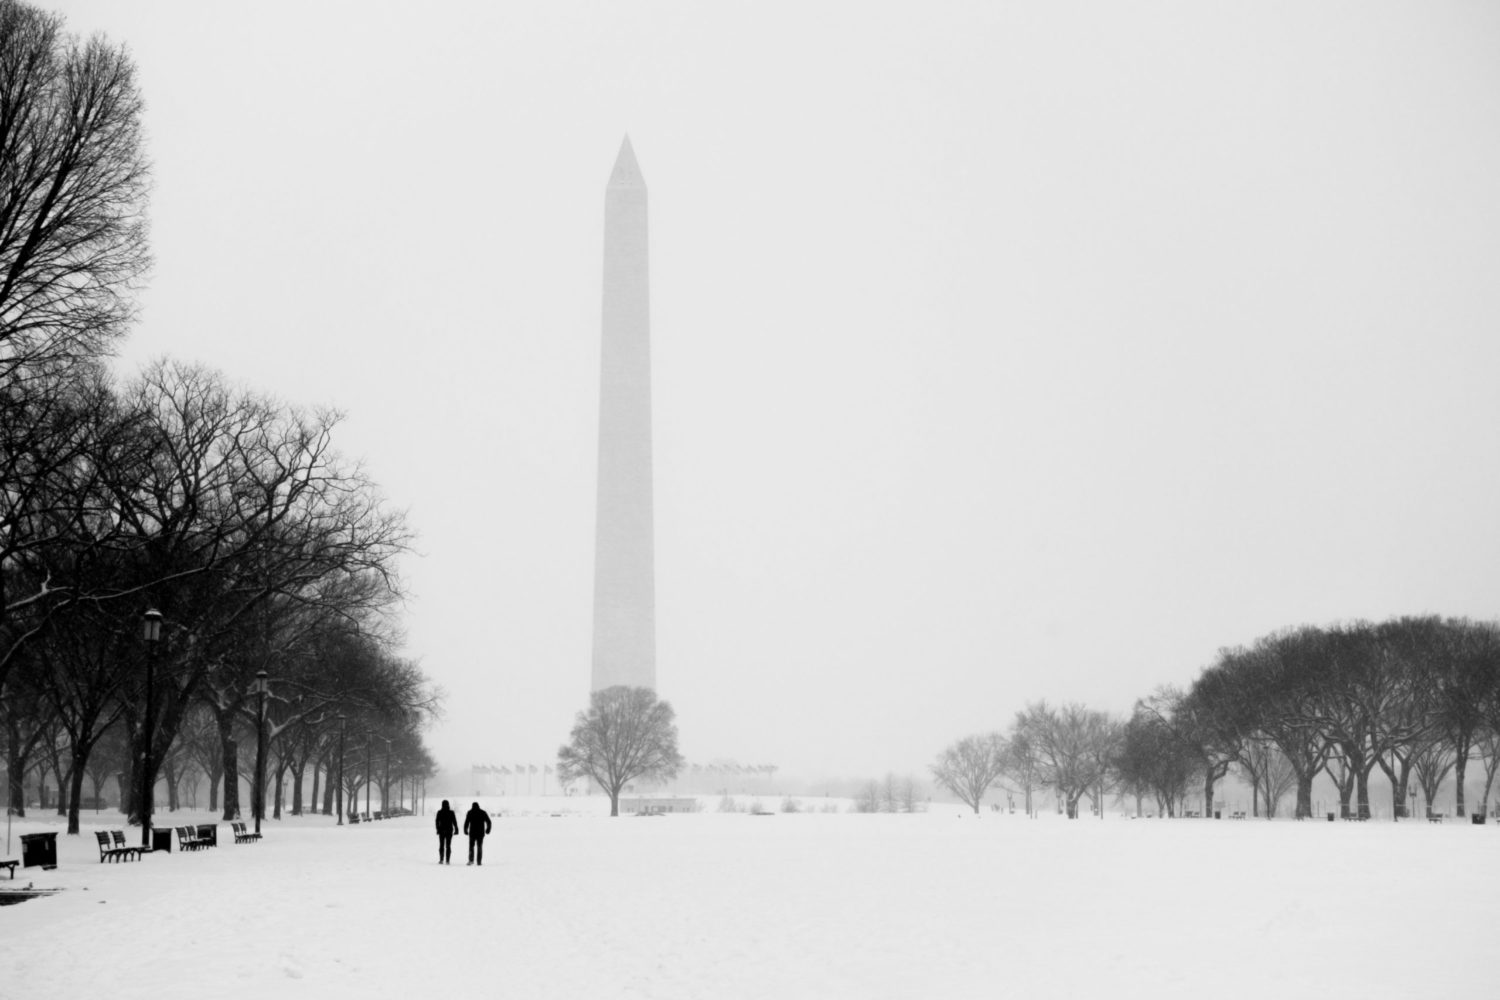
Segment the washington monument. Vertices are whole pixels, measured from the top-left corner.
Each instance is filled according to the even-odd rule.
[[[592,690],[618,685],[655,688],[654,565],[647,190],[627,135],[621,147],[606,189],[605,206],[595,579],[592,666]]]

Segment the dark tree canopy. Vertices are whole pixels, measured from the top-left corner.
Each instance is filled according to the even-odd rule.
[[[665,780],[674,777],[681,766],[674,712],[668,702],[658,701],[654,691],[643,687],[616,686],[591,693],[589,708],[577,715],[568,743],[558,750],[559,774],[563,781],[591,778],[611,797],[611,816],[617,816],[619,794],[629,782],[639,778]]]
[[[123,333],[134,311],[130,293],[149,265],[145,211],[149,170],[142,149],[140,121],[142,102],[129,54],[98,36],[83,41],[65,32],[62,17],[13,0],[0,0],[0,376],[9,378],[95,358]]]

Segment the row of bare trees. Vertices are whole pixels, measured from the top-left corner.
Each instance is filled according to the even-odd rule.
[[[433,697],[417,668],[393,655],[394,560],[409,544],[409,530],[357,465],[343,461],[331,445],[337,414],[300,412],[228,385],[224,378],[197,368],[161,362],[119,391],[98,383],[86,412],[89,430],[60,439],[40,432],[7,437],[8,454],[46,456],[62,444],[73,450],[65,475],[26,484],[24,509],[10,490],[3,496],[7,549],[0,568],[5,604],[0,629],[0,705],[13,809],[22,807],[20,783],[32,755],[68,761],[64,784],[75,830],[83,780],[96,746],[117,728],[132,767],[126,806],[135,815],[135,795],[157,777],[182,735],[207,728],[217,744],[199,763],[216,787],[222,778],[225,817],[238,816],[239,742],[261,719],[260,675],[268,675],[264,725],[275,777],[290,769],[299,806],[301,774],[309,761],[326,757],[339,714],[346,729],[403,743],[403,759],[419,760],[417,735]],[[140,613],[149,606],[165,615],[158,643],[140,639]]]
[[[1096,810],[1103,807],[1104,795],[1114,787],[1114,761],[1122,738],[1123,724],[1106,713],[1074,703],[1053,707],[1042,701],[1030,705],[1016,715],[1008,731],[968,736],[945,749],[930,769],[935,780],[978,813],[984,796],[999,782],[1011,796],[1021,796],[1027,815],[1035,814],[1040,792],[1051,791],[1059,808],[1071,818],[1077,817],[1082,799],[1089,798]]]
[[[1427,616],[1284,630],[1221,653],[1186,692],[1168,686],[1139,701],[1125,720],[1075,704],[1054,708],[1040,702],[1017,714],[1009,732],[970,736],[948,747],[931,767],[935,780],[977,811],[984,796],[997,785],[1024,796],[1030,814],[1036,789],[1051,790],[1061,810],[1073,818],[1086,795],[1099,810],[1107,793],[1153,801],[1162,815],[1177,815],[1190,796],[1201,795],[1208,813],[1219,782],[1233,773],[1251,789],[1253,815],[1275,816],[1282,798],[1295,791],[1295,816],[1312,816],[1314,780],[1325,774],[1337,790],[1342,815],[1361,819],[1371,816],[1370,780],[1378,769],[1390,790],[1393,817],[1405,815],[1417,789],[1430,810],[1444,781],[1454,780],[1456,815],[1465,815],[1468,765],[1478,759],[1484,771],[1482,810],[1486,810],[1500,759],[1500,628],[1495,623]]]
[[[1224,650],[1185,695],[1167,691],[1146,709],[1173,738],[1211,791],[1213,778],[1234,766],[1274,809],[1277,788],[1295,790],[1297,817],[1312,815],[1312,781],[1325,772],[1337,788],[1342,814],[1362,818],[1371,816],[1370,778],[1378,770],[1389,784],[1393,816],[1404,816],[1414,783],[1430,806],[1450,774],[1454,782],[1456,815],[1465,815],[1468,765],[1477,758],[1485,769],[1482,811],[1486,809],[1500,755],[1500,627],[1491,622],[1425,616],[1284,630],[1264,637],[1247,646]]]
[[[377,738],[413,768],[430,769],[419,735],[435,697],[416,666],[395,656],[396,559],[409,545],[411,532],[358,464],[341,458],[333,444],[339,413],[291,408],[198,367],[160,361],[126,384],[116,384],[104,360],[134,318],[133,292],[149,266],[145,219],[148,166],[141,147],[141,99],[129,55],[102,39],[69,36],[60,18],[14,0],[0,0],[0,717],[10,809],[24,809],[23,780],[36,767],[55,774],[75,833],[84,782],[120,775],[123,806],[133,816],[164,770],[173,780],[196,768],[222,789],[225,816],[237,815],[241,741],[264,725],[265,774],[291,776],[295,809],[306,769],[326,775],[335,737],[345,750]],[[142,641],[141,616],[158,609],[164,624],[157,642]]]

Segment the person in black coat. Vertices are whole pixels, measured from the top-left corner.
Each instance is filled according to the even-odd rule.
[[[443,800],[442,806],[436,815],[436,828],[439,840],[439,864],[450,864],[452,839],[459,829],[456,814],[450,807],[448,800]]]
[[[482,864],[483,844],[484,836],[491,831],[491,819],[476,801],[466,815],[462,831],[469,837],[469,864]]]

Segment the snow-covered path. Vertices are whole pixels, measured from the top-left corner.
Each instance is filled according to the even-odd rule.
[[[1500,830],[1492,825],[1364,824],[1026,819],[942,808],[917,816],[700,814],[650,818],[527,815],[497,820],[484,867],[464,867],[460,837],[453,867],[438,867],[430,815],[339,829],[323,816],[268,824],[265,842],[100,866],[90,833],[65,839],[58,871],[20,870],[16,882],[67,887],[56,897],[0,908],[0,997],[24,998],[172,998],[452,996],[459,990],[514,997],[1071,997],[1096,994],[1132,997],[1405,997],[1473,988],[1492,996],[1495,929],[1500,923]]]

